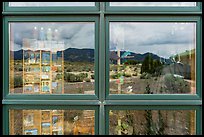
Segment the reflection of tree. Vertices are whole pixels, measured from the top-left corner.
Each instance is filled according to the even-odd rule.
[[[158,110],[158,115],[159,119],[158,124],[159,128],[158,131],[158,135],[164,135],[164,122],[163,117],[160,110]]]
[[[155,122],[153,121],[152,112],[153,114],[152,110],[145,110],[146,114],[145,112],[146,122],[146,135],[164,135],[164,122],[163,117],[160,110],[157,111],[158,115],[158,121]]]
[[[151,110],[145,110],[146,114],[145,112],[146,124],[146,135],[154,135],[155,134],[153,128],[152,112]],[[146,94],[151,94],[150,88],[150,84],[148,83],[147,82],[146,90]]]
[[[161,75],[162,67],[162,63],[158,60],[153,60],[152,55],[150,54],[147,55],[149,56],[146,56],[142,64],[141,69],[141,74],[147,72],[145,73],[154,74],[156,76],[157,76]]]
[[[142,64],[141,69],[141,74],[145,72],[150,73],[151,75],[152,72],[153,60],[151,56],[152,55],[147,55],[149,56],[146,56]]]
[[[152,110],[145,110],[146,114],[145,113],[146,121],[146,135],[155,135],[153,128],[153,124],[152,115]]]
[[[134,122],[135,117],[133,116],[135,116],[134,113],[131,113],[131,110],[127,110],[126,113],[127,121],[129,125],[133,127],[133,131],[132,135],[137,135],[138,133],[137,132],[137,128],[133,125],[135,125]]]

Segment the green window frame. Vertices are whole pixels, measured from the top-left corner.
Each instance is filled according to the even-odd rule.
[[[153,110],[177,110],[181,109],[188,110],[196,110],[196,134],[201,135],[202,133],[202,79],[202,38],[201,40],[202,33],[202,3],[197,1],[197,6],[193,7],[165,7],[167,8],[159,7],[114,7],[109,5],[109,2],[95,2],[95,7],[34,7],[30,8],[22,7],[9,7],[7,2],[3,2],[3,50],[3,87],[2,91],[3,97],[2,101],[3,107],[3,135],[9,135],[9,109],[68,109],[77,109],[81,110],[88,109],[95,110],[95,135],[102,135],[109,134],[109,110],[146,110],[144,109]],[[173,95],[110,95],[109,92],[109,22],[118,22],[116,21],[129,22],[140,22],[144,21],[153,22],[195,22],[196,24],[196,95],[183,95],[179,94]],[[59,95],[9,95],[9,33],[8,26],[9,22],[76,22],[95,22],[95,80],[96,78],[95,87],[95,95],[73,95],[69,94]]]

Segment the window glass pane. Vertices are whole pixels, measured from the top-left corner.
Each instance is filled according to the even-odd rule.
[[[169,6],[171,7],[173,6],[180,7],[178,6],[183,7],[192,6],[196,6],[196,2],[110,2],[110,6]]]
[[[113,110],[109,111],[109,134],[112,135],[192,135],[196,134],[195,111],[191,110],[126,110],[120,111]]]
[[[10,23],[10,72],[10,93],[37,94],[94,94],[94,58],[95,36],[95,26],[94,22],[64,22],[58,23],[55,22],[51,23]]]
[[[162,23],[156,22],[152,23],[146,22],[110,22],[110,39],[109,48],[110,52],[109,56],[110,80],[110,94],[195,94],[196,88],[195,78],[196,36],[196,23],[175,22],[175,23],[166,22]]]
[[[9,2],[9,6],[14,7],[39,7],[46,6],[44,7],[49,6],[95,6],[95,2]]]
[[[10,135],[94,135],[94,124],[95,114],[94,110],[11,110],[9,111],[10,115],[9,121],[10,131]]]

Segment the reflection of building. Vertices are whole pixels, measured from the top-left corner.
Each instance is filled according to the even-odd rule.
[[[41,41],[33,39],[23,39],[23,93],[36,94],[34,93],[41,94],[60,94],[64,93],[64,52],[63,54],[64,46],[64,42],[62,41]]]
[[[175,62],[175,63],[170,65],[171,72],[173,72],[175,74],[181,75],[187,78],[190,78],[191,80],[195,80],[195,70],[196,66],[195,68],[196,63],[195,56],[195,49],[188,51],[175,55],[170,58],[174,58]]]

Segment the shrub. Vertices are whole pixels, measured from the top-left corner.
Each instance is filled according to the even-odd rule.
[[[57,72],[62,72],[62,68],[61,67],[57,67]]]
[[[131,74],[130,73],[126,73],[125,72],[124,77],[131,77]]]
[[[80,72],[79,77],[83,78],[83,79],[88,77],[88,74],[86,73],[81,73]]]
[[[110,78],[115,79],[117,79],[117,75],[115,74],[111,75],[110,74]]]
[[[87,82],[91,82],[90,78],[85,78],[84,80]]]
[[[58,80],[62,79],[62,74],[57,74],[56,77],[57,81]]]
[[[67,68],[66,71],[67,72],[71,72],[71,68]]]
[[[166,90],[170,92],[171,93],[186,93],[190,92],[190,84],[188,82],[184,81],[184,79],[177,77],[175,77],[171,74],[166,74],[164,77],[164,82],[166,86]]]
[[[117,79],[121,77],[121,76],[125,76],[124,75],[123,73],[119,73],[115,74],[109,76],[113,79]]]
[[[23,71],[23,69],[24,68],[20,67],[19,66],[18,71]]]
[[[134,73],[133,76],[137,76],[137,73]]]
[[[88,77],[88,74],[86,73],[77,74],[77,75],[70,73],[65,73],[64,78],[65,81],[70,82],[83,82],[84,79]]]
[[[94,75],[91,75],[91,79],[94,79]]]
[[[70,82],[83,82],[83,78],[84,79],[81,75],[77,75],[70,73],[65,73],[64,77],[65,81]]]
[[[139,63],[138,61],[134,60],[128,60],[123,64],[128,65],[135,65]]]
[[[18,87],[22,87],[23,85],[23,81],[22,76],[14,76],[14,88]]]
[[[151,78],[151,74],[147,73],[146,74],[145,72],[141,74],[140,79],[150,79]]]

